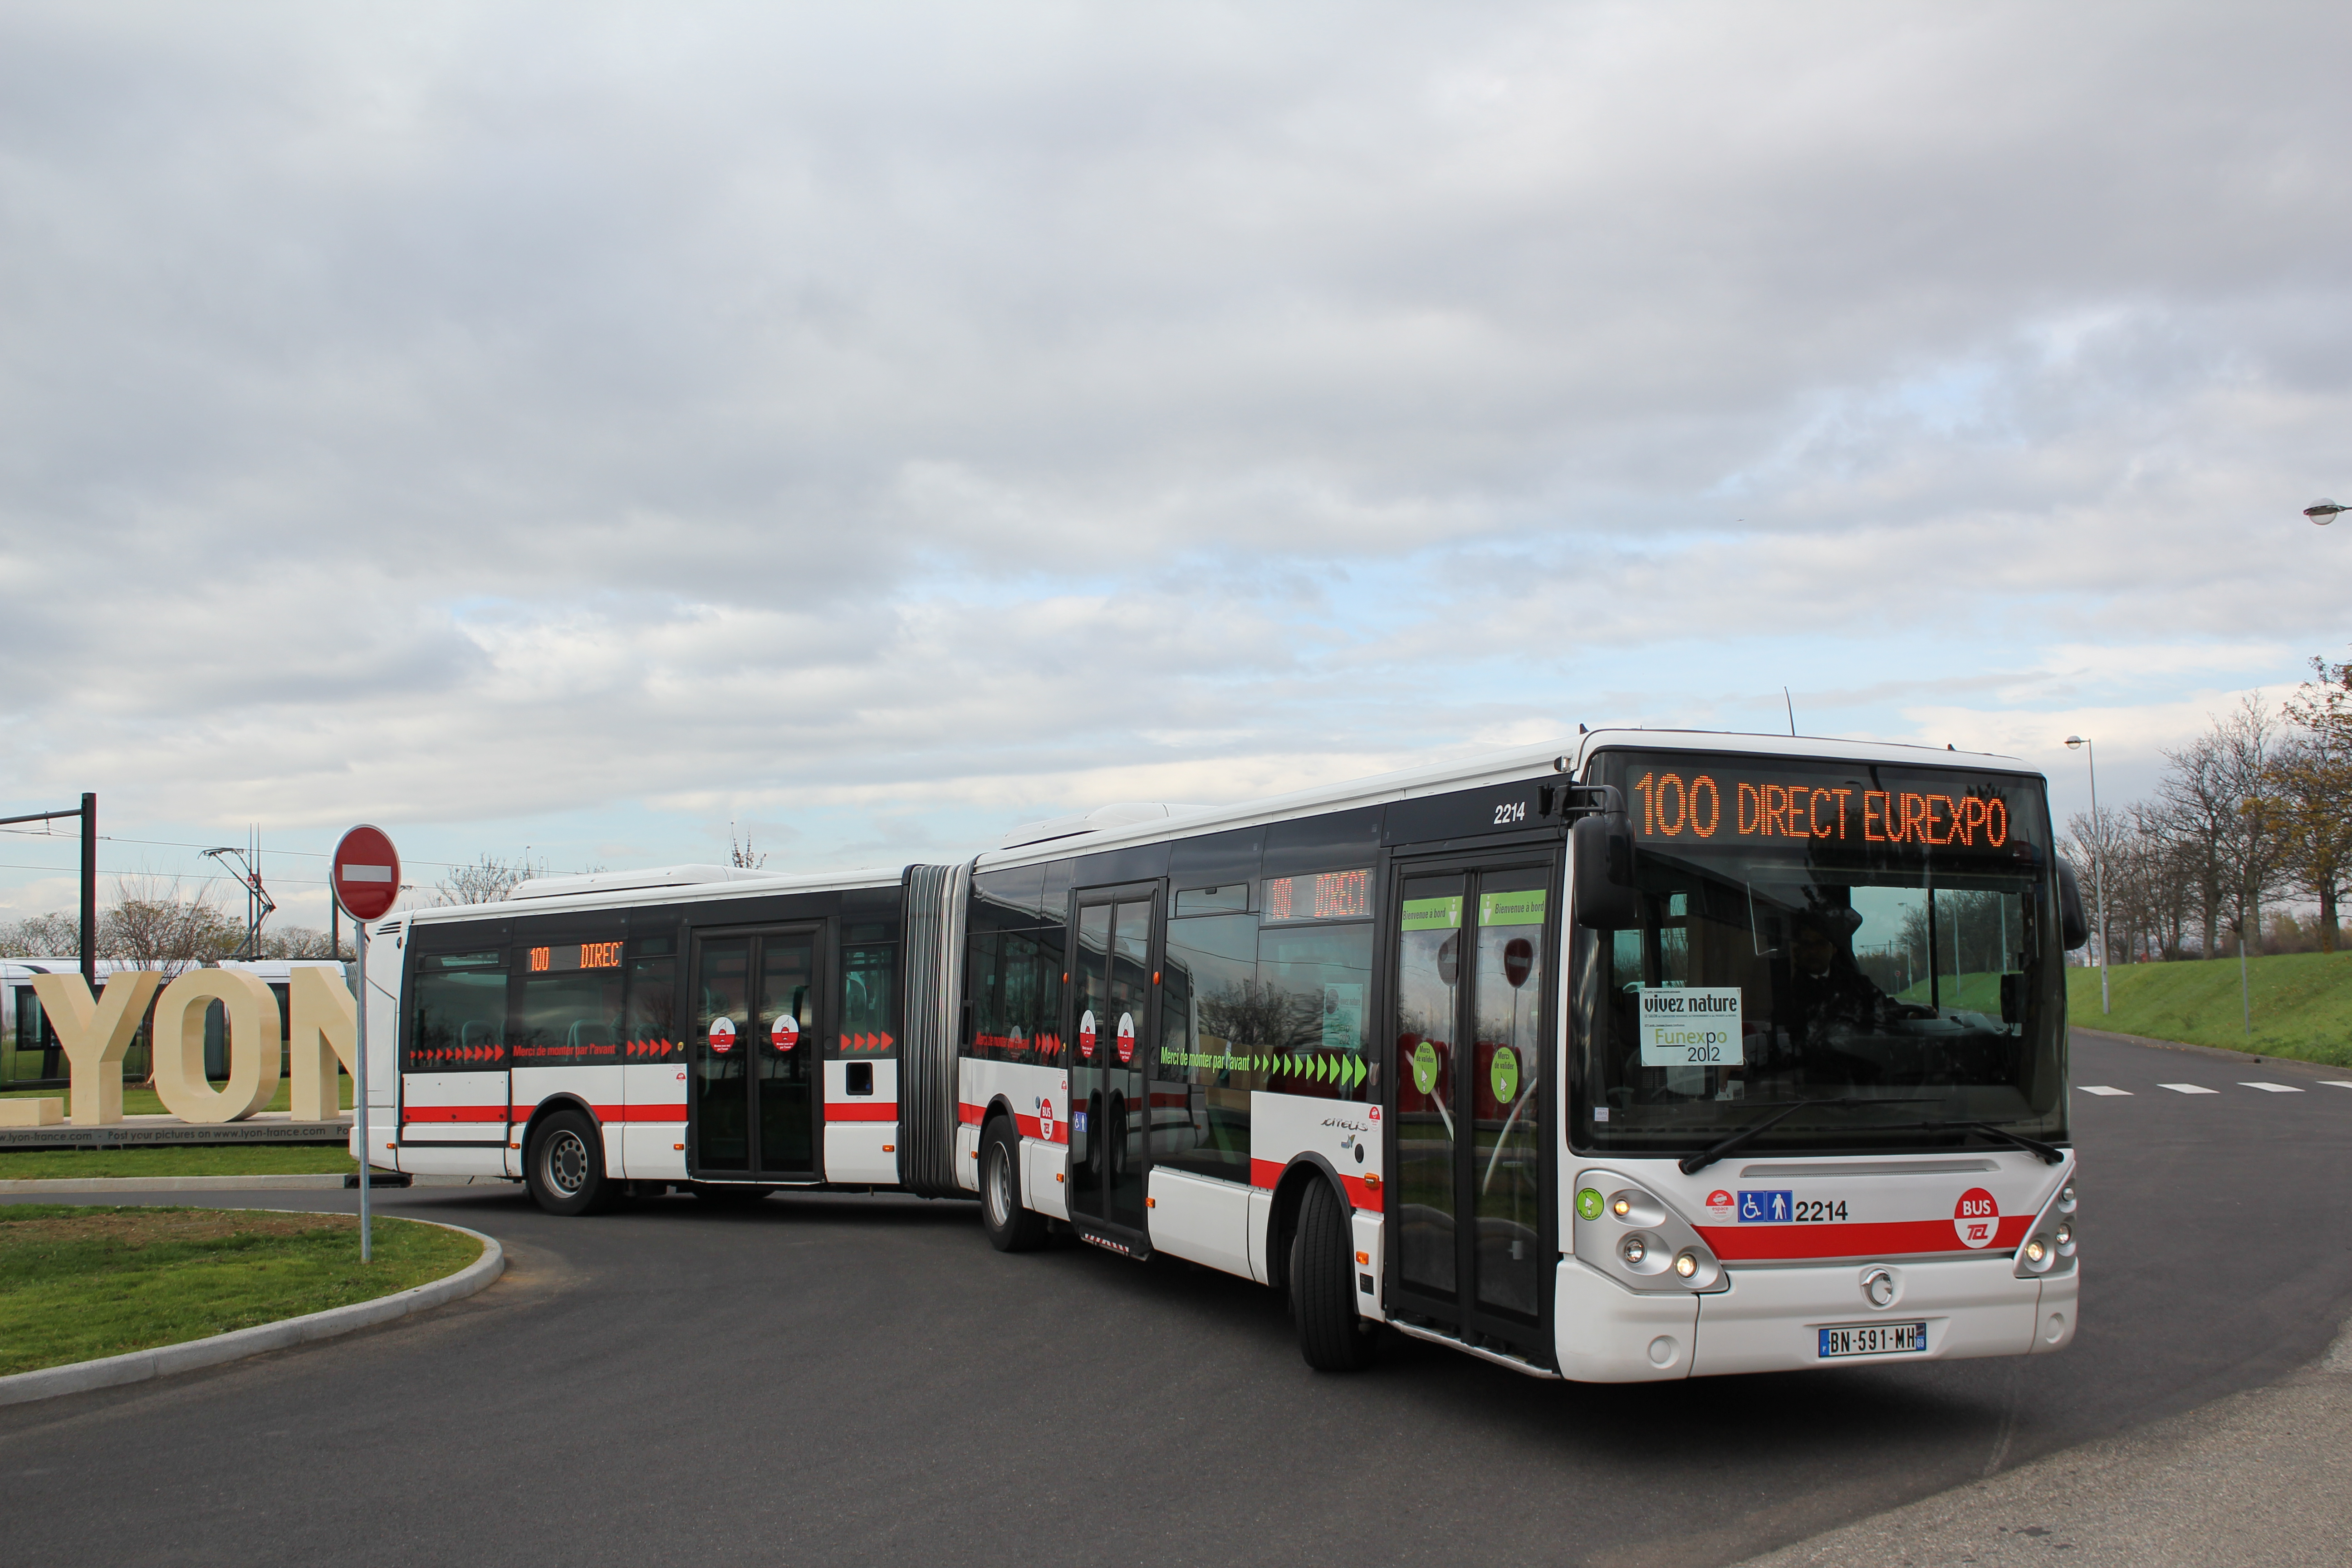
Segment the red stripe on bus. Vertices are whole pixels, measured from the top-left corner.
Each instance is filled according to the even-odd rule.
[[[601,1121],[625,1121],[682,1123],[687,1120],[687,1107],[683,1101],[641,1105],[597,1105],[593,1109]]]
[[[889,1122],[898,1121],[898,1105],[894,1102],[845,1102],[827,1101],[824,1110],[827,1122]]]
[[[410,1106],[404,1107],[403,1123],[494,1122],[502,1125],[509,1119],[507,1106]]]
[[[977,1127],[983,1121],[986,1106],[960,1101],[959,1109],[961,1124]]]
[[[1065,1145],[1068,1142],[1069,1125],[1066,1120],[1056,1119],[1049,1132],[1039,1116],[1015,1114],[1014,1118],[1018,1131],[1023,1136]]]
[[[2031,1214],[2003,1216],[1994,1240],[1984,1248],[1968,1249],[1960,1241],[1951,1221],[1946,1219],[1898,1222],[1696,1227],[1701,1237],[1724,1261],[1767,1260],[1930,1254],[1976,1251],[1990,1254],[2012,1248],[2022,1242],[2033,1221]]]
[[[1339,1179],[1354,1207],[1375,1212],[1382,1212],[1383,1202],[1379,1183],[1342,1173]],[[1286,1167],[1282,1163],[1254,1159],[1251,1163],[1251,1183],[1254,1187],[1270,1190],[1277,1184]]]

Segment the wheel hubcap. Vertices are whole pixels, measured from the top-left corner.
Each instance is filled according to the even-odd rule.
[[[564,1131],[557,1133],[550,1141],[545,1159],[545,1173],[551,1186],[567,1196],[576,1195],[584,1187],[588,1175],[588,1152],[583,1141],[574,1132]]]
[[[1013,1203],[1010,1163],[1001,1143],[992,1149],[991,1163],[990,1201],[992,1223],[1002,1228],[1010,1223]]]

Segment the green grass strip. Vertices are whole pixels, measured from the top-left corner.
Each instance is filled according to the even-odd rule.
[[[2095,968],[2069,968],[2069,1018],[2072,1026],[2352,1068],[2352,953],[2304,953],[2250,957],[2246,963],[2252,998],[2252,1031],[2245,1025],[2237,958],[2121,965],[2110,970],[2114,1011],[2101,1013],[2099,972]]]
[[[125,1115],[169,1114],[155,1090],[127,1081],[122,1091],[122,1110]],[[65,1113],[71,1115],[70,1091],[63,1087],[45,1089],[0,1090],[0,1099],[54,1098],[66,1101]],[[284,1112],[290,1109],[290,1080],[281,1079],[278,1088],[261,1110]],[[352,1079],[346,1074],[338,1074],[341,1107],[348,1111],[353,1105]]]
[[[373,1262],[359,1261],[355,1219],[350,1215],[179,1207],[0,1205],[0,1375],[177,1343],[381,1297],[456,1273],[480,1256],[479,1243],[439,1227],[394,1219],[374,1221]]]
[[[344,1146],[277,1145],[173,1146],[104,1149],[0,1150],[0,1180],[309,1173],[345,1174],[357,1169]]]

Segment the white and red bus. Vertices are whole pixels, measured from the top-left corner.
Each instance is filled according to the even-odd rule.
[[[371,1075],[378,1168],[514,1177],[552,1213],[593,1213],[648,1189],[741,1202],[789,1186],[974,1196],[993,1244],[1018,1252],[1061,1232],[1131,1258],[1168,1253],[1286,1291],[1307,1361],[1323,1369],[1361,1365],[1383,1325],[1540,1375],[1621,1382],[1885,1360],[2046,1352],[2073,1338],[2077,1279],[2063,963],[2085,934],[2071,872],[2053,850],[2042,777],[1997,756],[1715,734],[1604,730],[1549,747],[1229,807],[1119,806],[1020,831],[968,862],[817,878],[702,868],[538,879],[508,902],[394,916],[372,945],[371,1037],[398,1043]]]

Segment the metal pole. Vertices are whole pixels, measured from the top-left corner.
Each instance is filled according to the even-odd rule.
[[[79,938],[81,968],[85,983],[94,994],[97,989],[96,969],[96,795],[87,791],[81,795],[80,811],[81,829]]]
[[[367,1023],[369,996],[367,922],[354,919],[358,976],[354,1051],[357,1079],[354,1091],[356,1143],[358,1148],[359,1217],[362,1260],[372,1260],[371,1209],[372,1167],[368,1110],[369,1092],[367,1046],[368,1037]]]
[[[2086,738],[2084,742],[2088,764],[2095,830],[2095,883],[2098,911],[2103,1014],[2112,1014],[2108,963],[2109,933],[2104,899],[2104,855],[2105,830],[2099,814],[2095,785],[2095,745]]]
[[[2244,1033],[2251,1037],[2251,1009],[2250,990],[2243,924],[2242,920],[2238,931],[2242,973],[2242,1000]]]

